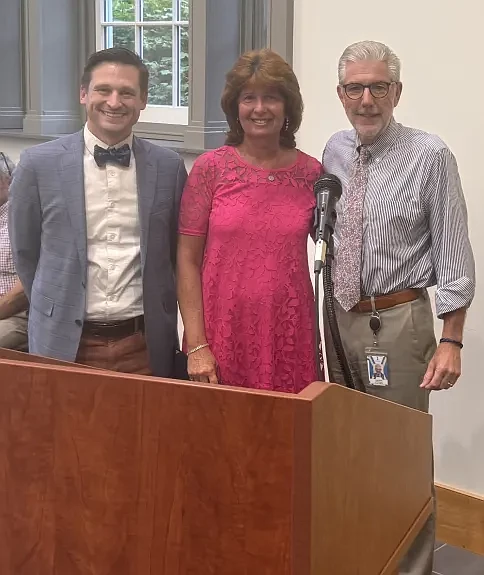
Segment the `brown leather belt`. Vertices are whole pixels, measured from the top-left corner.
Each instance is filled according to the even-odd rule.
[[[120,321],[107,323],[97,322],[85,321],[83,327],[83,335],[87,335],[99,337],[103,337],[113,339],[120,339],[134,334],[140,331],[144,332],[144,315]]]
[[[391,308],[395,306],[413,301],[419,298],[425,290],[421,288],[416,289],[412,288],[389,294],[376,296],[374,297],[376,311],[383,310]],[[371,297],[366,296],[349,311],[364,313],[371,313],[372,311]]]

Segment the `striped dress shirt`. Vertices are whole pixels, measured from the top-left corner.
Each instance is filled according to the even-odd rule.
[[[437,136],[398,124],[393,119],[386,130],[373,144],[368,146],[371,155],[363,215],[363,233],[361,281],[362,295],[381,295],[406,289],[436,286],[436,308],[438,316],[470,305],[475,292],[475,265],[467,229],[467,211],[455,158],[446,145]],[[328,142],[323,155],[323,164],[326,172],[334,174],[342,180],[343,194],[337,206],[338,220],[345,209],[345,196],[358,154],[359,140],[354,129],[335,133]],[[337,220],[334,236],[336,266],[340,228]]]

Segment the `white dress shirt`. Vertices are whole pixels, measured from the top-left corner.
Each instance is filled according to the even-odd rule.
[[[107,148],[106,144],[95,137],[88,129],[86,124],[84,131],[85,150],[84,155],[84,179],[87,239],[87,269],[86,320],[108,322],[122,320],[143,315],[141,262],[140,257],[140,231],[135,159],[132,153],[129,168],[110,163],[103,167],[98,167],[94,159],[94,145]],[[132,148],[133,135],[116,145],[116,149],[126,143]]]

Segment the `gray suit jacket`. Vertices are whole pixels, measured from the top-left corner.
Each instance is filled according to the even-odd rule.
[[[30,302],[29,327],[29,352],[68,361],[75,361],[85,317],[87,252],[83,157],[84,151],[83,131],[29,149],[22,153],[10,190],[9,230],[16,269]],[[187,173],[179,154],[134,137],[133,150],[136,161],[141,243],[141,257],[146,336],[153,375],[168,377],[172,375],[174,354],[177,343],[177,305],[175,281],[176,240],[180,200]]]

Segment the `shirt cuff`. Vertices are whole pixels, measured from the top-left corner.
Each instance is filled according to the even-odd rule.
[[[473,279],[466,277],[462,277],[454,281],[443,286],[437,288],[435,297],[437,318],[441,319],[444,314],[452,312],[462,308],[468,308],[471,304],[474,297],[475,289],[475,282]]]

